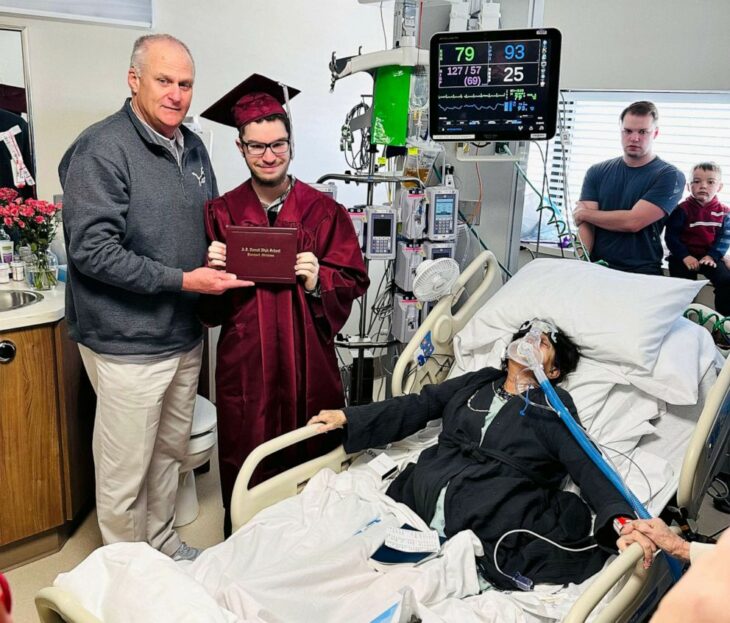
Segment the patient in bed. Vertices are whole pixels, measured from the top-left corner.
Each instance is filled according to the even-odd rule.
[[[530,369],[509,357],[501,369],[485,368],[438,384],[426,386],[419,395],[407,395],[367,405],[322,411],[308,422],[324,424],[326,430],[344,427],[344,447],[348,453],[379,446],[405,438],[423,428],[428,421],[442,418],[443,428],[436,445],[424,450],[416,463],[409,464],[394,480],[387,492],[395,500],[406,504],[446,538],[469,528],[480,538],[486,554],[477,561],[482,576],[497,588],[512,589],[532,583],[582,582],[600,569],[609,553],[615,552],[614,518],[633,517],[632,509],[578,445],[556,413],[549,406]],[[559,329],[543,321],[528,322],[512,339],[522,339],[533,322],[542,322],[541,348],[543,369],[553,385],[575,369],[580,355],[576,345]],[[573,399],[563,389],[555,388],[566,407],[578,421]],[[560,488],[569,475],[581,489],[582,498]],[[596,514],[594,525],[591,510]]]

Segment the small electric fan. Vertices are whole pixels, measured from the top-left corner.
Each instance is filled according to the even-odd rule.
[[[441,258],[433,260],[425,260],[417,267],[413,284],[413,293],[420,302],[428,302],[435,301],[450,293],[459,276],[459,265],[456,260],[449,258]]]

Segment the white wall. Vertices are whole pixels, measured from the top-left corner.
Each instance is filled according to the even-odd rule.
[[[563,34],[563,43],[560,84],[562,88],[652,90],[730,90],[730,72],[726,69],[730,56],[730,37],[727,32],[730,21],[730,2],[726,0],[545,0],[544,25],[559,28]]]
[[[326,172],[342,172],[346,165],[339,149],[340,127],[348,110],[359,100],[359,94],[372,92],[372,79],[364,74],[348,78],[337,84],[334,95],[329,94],[329,61],[333,49],[341,56],[353,54],[361,44],[365,52],[383,48],[383,37],[378,6],[363,6],[352,0],[290,0],[281,3],[268,0],[207,0],[203,2],[168,0],[156,0],[154,32],[169,32],[187,43],[196,59],[197,73],[191,114],[197,114],[254,71],[267,74],[303,91],[292,103],[298,150],[291,171],[304,181],[313,181]],[[39,196],[47,200],[61,191],[56,169],[63,153],[82,129],[119,109],[128,93],[126,73],[133,41],[146,30],[0,15],[0,24],[26,26],[31,70],[31,97],[35,138]],[[213,161],[222,192],[242,182],[249,175],[233,143],[236,131],[212,123],[206,126],[214,131]],[[347,203],[364,201],[364,188],[342,188],[341,193]],[[392,32],[392,4],[383,11],[389,40]]]

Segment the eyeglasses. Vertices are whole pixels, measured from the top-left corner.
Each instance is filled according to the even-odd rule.
[[[290,143],[289,139],[282,139],[269,143],[247,142],[241,139],[241,143],[246,149],[251,156],[263,156],[268,148],[274,155],[284,155],[289,151]]]

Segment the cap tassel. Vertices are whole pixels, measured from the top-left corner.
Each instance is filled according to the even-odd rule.
[[[289,101],[289,93],[287,85],[283,84],[279,82],[278,84],[280,85],[283,91],[284,97],[284,106],[289,120],[290,132],[289,140],[290,150],[290,158],[293,158],[294,154],[294,130],[293,121],[290,108]]]

